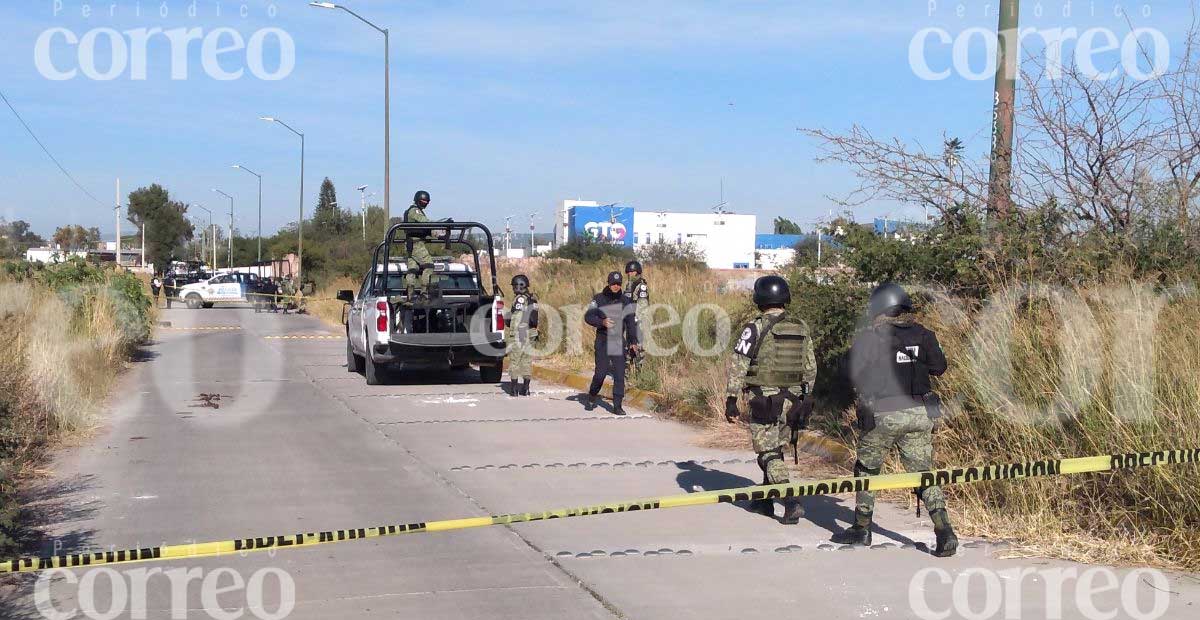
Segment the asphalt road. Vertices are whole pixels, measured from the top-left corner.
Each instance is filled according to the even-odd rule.
[[[345,368],[344,340],[314,318],[219,309],[163,311],[161,320],[171,322],[125,377],[96,437],[60,453],[35,493],[49,548],[69,552],[349,528],[546,509],[752,484],[761,478],[752,454],[699,448],[695,430],[636,411],[621,419],[601,410],[588,413],[564,387],[534,384],[535,396],[515,400],[469,373],[405,375],[391,385],[371,386]],[[851,496],[807,499],[808,519],[789,527],[730,504],[409,535],[268,553],[124,566],[88,579],[96,568],[63,572],[45,582],[43,609],[108,611],[64,617],[171,618],[279,617],[281,603],[289,618],[740,618],[744,617],[893,618],[1196,618],[1200,584],[1194,575],[1156,575],[1037,559],[1001,559],[1004,547],[970,540],[955,559],[934,559],[924,550],[933,537],[926,518],[883,505],[873,549],[851,549],[831,544],[828,537],[852,517]],[[3,618],[53,617],[36,609],[36,576],[7,578]],[[210,577],[216,586],[247,585],[214,594],[203,586]]]

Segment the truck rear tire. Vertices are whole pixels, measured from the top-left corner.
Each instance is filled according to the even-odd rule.
[[[349,337],[347,337],[347,371],[353,373],[363,373],[365,369],[365,360],[354,353]]]
[[[503,374],[503,365],[481,365],[479,368],[480,380],[484,383],[498,383],[501,381]]]
[[[188,295],[185,299],[186,304],[188,308],[193,310],[200,309],[203,305],[202,298],[198,295],[193,293]]]
[[[376,365],[370,355],[363,356],[364,364],[363,372],[367,385],[380,385],[384,383],[384,376],[383,369]]]

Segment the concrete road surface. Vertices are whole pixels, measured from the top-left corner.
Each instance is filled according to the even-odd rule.
[[[61,453],[37,491],[36,511],[46,525],[46,550],[83,551],[349,528],[546,509],[753,484],[761,478],[752,454],[699,448],[695,430],[638,411],[620,419],[602,410],[586,413],[572,392],[554,385],[534,385],[535,396],[513,400],[494,385],[479,384],[474,372],[402,375],[391,385],[371,387],[345,368],[345,341],[314,318],[220,309],[163,311],[161,320],[170,322],[126,376],[95,438]],[[925,517],[883,506],[873,549],[847,549],[827,541],[852,515],[852,497],[807,499],[808,519],[788,527],[732,504],[409,535],[268,553],[57,572],[51,579],[23,576],[6,578],[3,618],[511,618],[523,620],[562,618],[1197,618],[1200,585],[1195,576],[1076,565],[1040,559],[1000,559],[1003,548],[971,540],[955,559],[935,559],[925,551],[933,536]]]

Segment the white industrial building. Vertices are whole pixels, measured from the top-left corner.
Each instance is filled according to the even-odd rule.
[[[655,242],[682,244],[692,244],[704,254],[706,264],[712,268],[750,268],[754,265],[755,251],[756,216],[752,214],[718,213],[687,213],[660,211],[635,211],[633,215],[634,231],[632,243],[635,250]]]
[[[586,239],[625,246],[636,251],[656,242],[676,244],[692,244],[704,255],[706,264],[713,268],[753,268],[755,263],[755,238],[757,219],[755,215],[720,212],[689,213],[660,210],[641,210],[623,203],[604,204],[594,201],[564,200],[556,218],[555,243],[561,245],[576,239]]]

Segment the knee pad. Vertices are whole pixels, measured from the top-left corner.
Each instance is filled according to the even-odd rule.
[[[861,461],[856,461],[854,468],[854,473],[855,477],[872,476],[880,475],[881,468],[869,468],[862,464]]]
[[[760,453],[757,457],[758,464],[764,473],[768,471],[769,464],[773,461],[777,460],[782,461],[783,459],[782,448],[777,448],[772,450]]]

